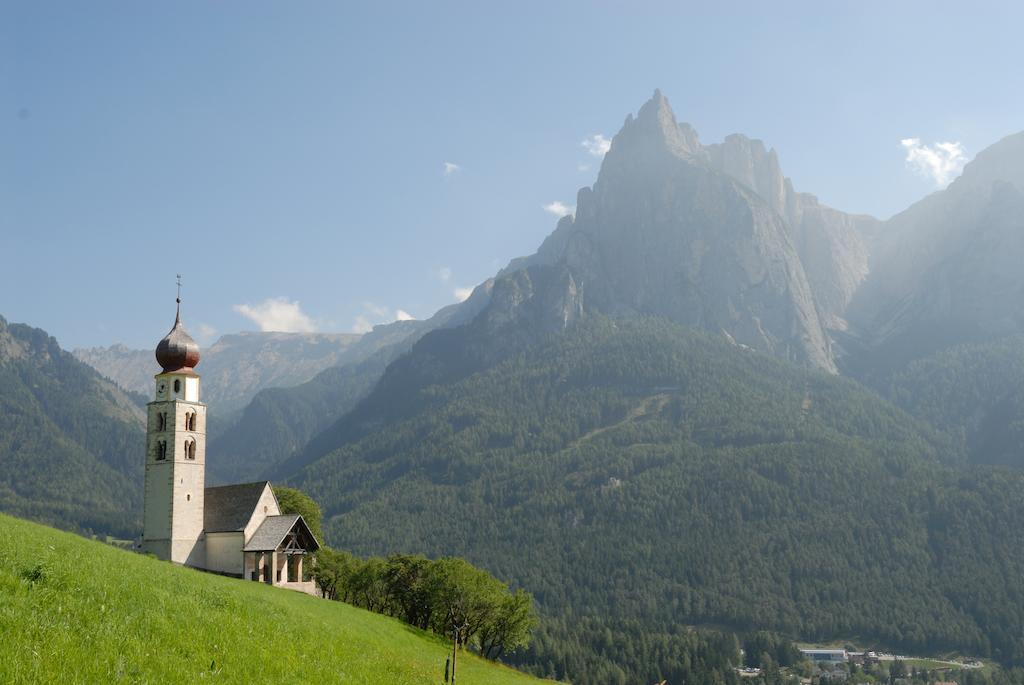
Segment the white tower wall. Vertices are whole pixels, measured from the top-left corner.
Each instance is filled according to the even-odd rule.
[[[205,549],[203,545],[205,472],[206,406],[199,401],[199,377],[193,373],[172,373],[156,375],[156,399],[148,405],[147,445],[145,481],[143,550],[175,563],[204,567],[205,563]],[[194,415],[194,421],[190,424],[189,417]]]

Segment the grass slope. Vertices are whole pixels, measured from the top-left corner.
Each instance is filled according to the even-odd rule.
[[[5,639],[0,651],[0,683],[54,682],[69,683],[121,682],[142,683],[200,682],[442,683],[447,647],[443,641],[392,619],[345,605],[263,585],[196,572],[0,514],[0,633]],[[541,682],[522,673],[466,654],[459,660],[459,682],[468,685],[511,685]]]

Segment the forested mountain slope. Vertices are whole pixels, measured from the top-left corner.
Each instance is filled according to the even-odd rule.
[[[56,341],[43,331],[20,324],[9,324],[0,316],[0,510],[70,529],[132,536],[136,533],[141,500],[144,417],[140,408],[115,385],[59,347]]]
[[[979,464],[1001,464],[1024,468],[1024,336],[1016,335],[985,343],[957,346],[915,361],[893,377],[887,390],[891,399],[912,414],[947,432],[967,456],[969,462]]]
[[[638,620],[650,635],[684,624],[711,623],[740,629],[771,628],[810,640],[860,635],[903,650],[959,649],[1009,660],[1024,660],[1024,603],[1018,580],[1024,572],[1024,473],[952,469],[965,458],[953,442],[850,381],[799,368],[656,319],[617,321],[591,314],[567,329],[494,355],[486,328],[478,325],[430,334],[386,374],[374,393],[331,429],[336,448],[294,472],[290,482],[312,493],[324,506],[331,543],[363,554],[422,549],[431,554],[460,554],[533,592],[548,619],[566,631],[552,638],[552,650],[566,644],[578,619],[609,626],[620,620]],[[591,674],[609,663],[624,663],[628,644],[613,650],[591,644],[577,667]],[[532,654],[538,665],[551,655]]]
[[[208,451],[208,477],[213,484],[253,480],[273,469],[348,411],[373,388],[389,363],[410,349],[414,343],[429,331],[449,326],[457,326],[469,320],[489,302],[491,281],[478,287],[467,301],[443,308],[427,320],[400,321],[378,326],[364,336],[349,350],[344,362],[322,371],[305,383],[293,387],[264,389],[256,395],[239,416],[212,438]],[[215,422],[222,410],[215,404],[209,408]]]

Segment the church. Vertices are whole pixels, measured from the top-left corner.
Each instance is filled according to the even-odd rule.
[[[315,594],[315,582],[303,580],[304,559],[318,549],[320,545],[301,515],[282,513],[269,481],[211,487],[205,486],[206,405],[201,402],[200,377],[195,371],[200,359],[200,348],[182,326],[179,295],[174,326],[158,344],[154,355],[162,370],[155,377],[155,399],[148,404],[142,551],[162,559],[194,568]]]

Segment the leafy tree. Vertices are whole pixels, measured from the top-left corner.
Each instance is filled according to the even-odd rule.
[[[322,513],[320,507],[313,499],[303,492],[295,488],[279,485],[273,485],[273,490],[283,514],[297,514],[301,515],[319,542],[323,545],[324,539],[322,528]]]
[[[512,594],[505,594],[496,608],[480,627],[478,637],[481,654],[487,658],[498,658],[502,653],[524,647],[529,643],[530,633],[537,623],[537,618],[534,613],[532,597],[523,590],[519,590]]]

